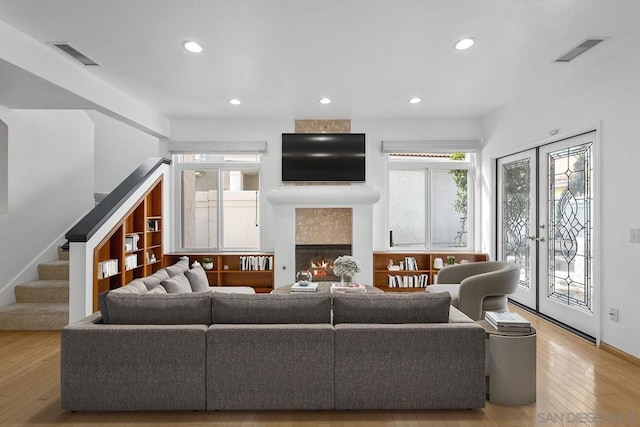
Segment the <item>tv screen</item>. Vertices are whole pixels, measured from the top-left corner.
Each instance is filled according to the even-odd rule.
[[[282,133],[282,182],[365,182],[365,134],[330,134],[326,133],[316,134],[311,133],[305,134]]]

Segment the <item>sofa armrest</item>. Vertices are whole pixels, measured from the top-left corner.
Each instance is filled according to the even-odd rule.
[[[452,305],[450,308],[449,315],[449,323],[474,323],[474,320]]]
[[[340,324],[335,326],[335,408],[339,410],[352,409],[381,410],[481,408],[485,406],[485,332],[480,325],[473,323],[433,323],[429,324]]]
[[[63,328],[61,336],[61,404],[63,409],[73,411],[171,410],[206,410],[206,394],[205,378],[207,325],[122,325],[102,324],[100,314],[96,313]]]

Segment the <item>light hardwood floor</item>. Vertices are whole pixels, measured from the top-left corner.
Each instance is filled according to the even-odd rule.
[[[530,319],[537,330],[537,402],[528,406],[508,407],[489,403],[481,410],[413,411],[320,411],[298,412],[285,411],[257,412],[160,412],[138,413],[68,413],[60,410],[59,380],[60,332],[0,332],[0,426],[53,426],[62,425],[85,426],[199,426],[320,426],[324,427],[367,426],[429,427],[448,426],[532,426],[536,425],[557,426],[640,426],[640,368],[614,355],[597,348],[592,344],[526,312],[513,308]]]

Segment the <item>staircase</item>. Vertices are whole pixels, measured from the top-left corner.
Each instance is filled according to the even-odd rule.
[[[15,287],[16,303],[0,308],[0,330],[60,330],[68,324],[69,314],[69,267],[68,252],[58,248],[58,260],[40,264],[38,268],[39,280],[20,284]]]

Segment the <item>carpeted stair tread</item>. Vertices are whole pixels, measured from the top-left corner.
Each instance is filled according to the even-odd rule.
[[[68,324],[69,310],[67,303],[16,303],[4,307],[0,307],[0,330],[60,330]]]
[[[69,284],[68,280],[37,280],[31,282],[23,283],[15,287],[16,302],[21,303],[68,303],[69,299]]]
[[[69,280],[69,261],[65,260],[57,260],[59,261],[54,261],[42,263],[38,265],[38,275],[41,280]]]

